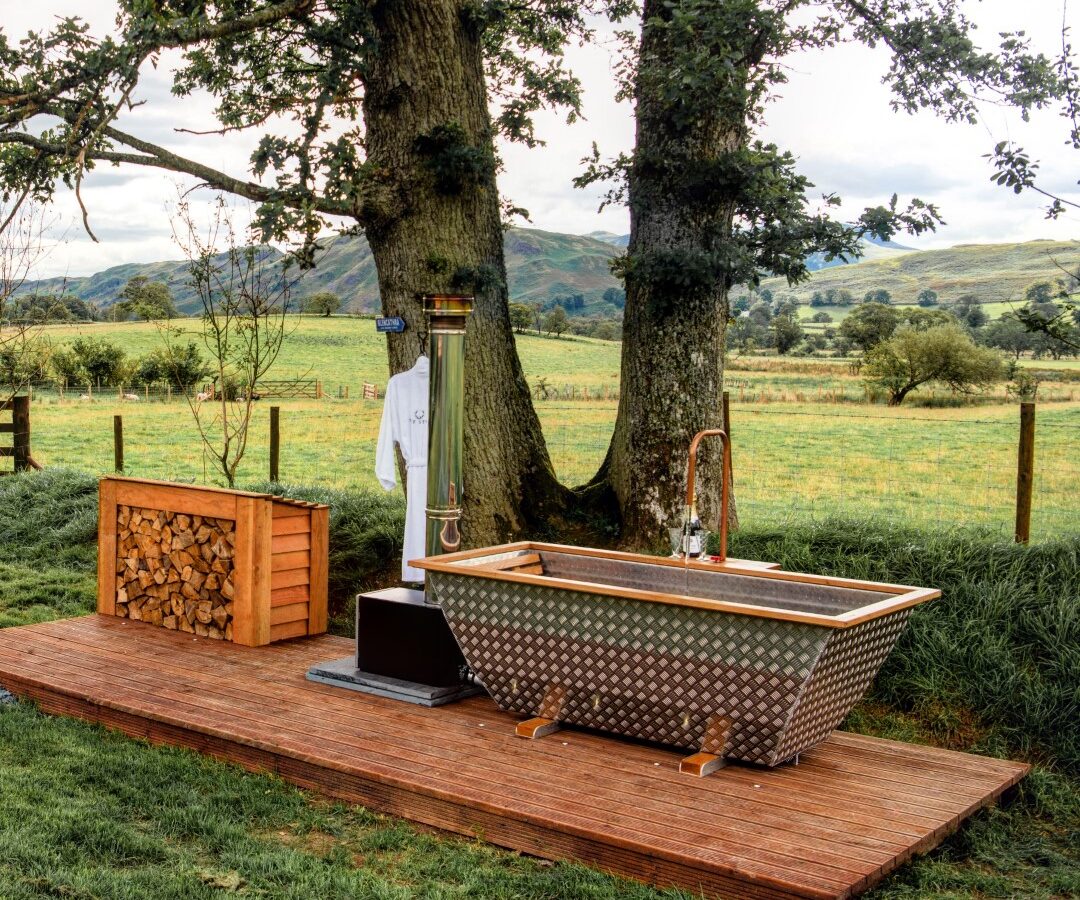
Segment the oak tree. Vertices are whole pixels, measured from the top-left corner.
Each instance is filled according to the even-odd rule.
[[[387,339],[391,373],[409,368],[425,346],[425,326],[418,293],[471,292],[477,296],[466,349],[464,537],[472,543],[494,541],[520,531],[569,497],[555,477],[514,345],[509,318],[494,135],[536,144],[531,115],[542,107],[563,107],[572,117],[580,106],[580,85],[564,64],[562,50],[568,39],[587,36],[591,3],[562,0],[160,0],[121,0],[114,34],[95,37],[77,17],[62,18],[48,33],[32,33],[16,45],[0,34],[0,188],[13,196],[50,200],[61,183],[73,188],[81,204],[81,184],[104,164],[173,171],[256,204],[255,226],[261,239],[290,244],[301,264],[317,264],[320,236],[332,227],[363,230],[374,254],[384,315],[404,317],[407,329]],[[183,98],[204,91],[216,100],[215,121],[207,123],[198,159],[179,154],[126,123],[126,113],[146,100],[139,80],[170,51],[181,57],[172,74],[172,93]],[[239,177],[216,166],[214,135],[239,131],[259,135],[248,176]],[[84,209],[84,224],[92,230],[91,211]]]
[[[884,387],[889,393],[889,405],[899,406],[910,392],[929,382],[941,383],[958,392],[972,393],[1001,379],[1003,370],[1000,358],[990,349],[976,345],[970,335],[958,324],[936,326],[922,331],[909,325],[899,328],[892,337],[874,347],[867,353],[863,374],[868,383]]]
[[[834,194],[811,200],[812,183],[798,172],[794,153],[759,139],[768,104],[785,80],[790,55],[803,51],[823,53],[846,41],[885,47],[892,63],[885,78],[898,109],[932,109],[952,122],[975,119],[979,100],[987,97],[1026,111],[1071,96],[1075,88],[1048,57],[1030,51],[1022,34],[1005,35],[996,51],[985,51],[975,43],[972,24],[952,0],[643,0],[640,31],[626,31],[627,56],[622,96],[635,102],[636,132],[634,152],[606,162],[596,150],[578,184],[612,181],[608,201],[627,203],[631,219],[630,245],[615,266],[627,289],[618,417],[607,457],[592,486],[609,486],[618,500],[625,544],[656,544],[665,526],[680,519],[688,448],[695,431],[722,425],[719,399],[728,295],[733,285],[756,284],[767,273],[796,282],[806,277],[808,256],[857,258],[863,237],[890,239],[900,228],[918,234],[941,220],[934,206],[915,199],[904,208],[896,198],[863,212],[853,224],[830,218]],[[702,513],[714,518],[719,508],[719,453],[712,453],[701,463]]]

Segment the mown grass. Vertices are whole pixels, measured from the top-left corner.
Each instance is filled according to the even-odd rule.
[[[312,798],[269,776],[254,776],[184,751],[152,748],[88,725],[43,716],[27,705],[0,708],[0,898],[198,898],[228,895],[292,898],[327,897],[684,898],[680,892],[657,892],[574,865],[550,865],[461,840],[423,833],[402,822]],[[739,556],[773,560],[790,569],[935,586],[944,597],[919,609],[867,698],[845,723],[853,731],[1033,761],[1037,769],[1002,807],[979,814],[941,849],[906,866],[873,892],[871,897],[1067,897],[1080,895],[1080,868],[1076,853],[1080,816],[1080,537],[1025,548],[978,530],[942,532],[845,519],[743,529],[734,536],[731,551]],[[20,575],[17,589],[0,582],[0,622],[10,625],[89,610],[93,599],[95,480],[81,473],[52,471],[0,481],[0,565]],[[383,495],[291,486],[269,486],[334,504],[331,544],[339,591],[377,580],[400,525],[401,509]],[[67,589],[49,598],[66,576]]]

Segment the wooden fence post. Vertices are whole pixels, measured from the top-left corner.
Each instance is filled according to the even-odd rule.
[[[18,396],[13,398],[12,406],[13,416],[13,456],[14,468],[16,472],[26,471],[31,467],[30,436],[30,398],[26,396]]]
[[[272,482],[277,482],[279,478],[280,436],[280,406],[270,406],[270,462],[269,477]]]
[[[1033,489],[1035,446],[1035,402],[1023,402],[1020,407],[1021,411],[1018,456],[1016,502],[1015,540],[1019,543],[1028,543],[1030,539]]]
[[[122,474],[124,470],[124,447],[122,415],[114,415],[114,471],[119,474]]]

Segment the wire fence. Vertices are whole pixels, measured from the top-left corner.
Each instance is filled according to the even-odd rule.
[[[735,488],[740,518],[746,524],[778,524],[794,518],[818,518],[838,514],[936,526],[980,524],[1011,535],[1015,517],[1020,407],[894,410],[872,407],[760,404],[732,403],[732,436]],[[37,392],[32,405],[32,452],[44,466],[65,466],[102,473],[113,470],[115,415],[122,415],[125,473],[136,476],[211,483],[223,481],[210,452],[202,445],[186,401],[174,394],[133,401],[111,391],[86,401]],[[345,488],[377,486],[372,472],[383,400],[338,397],[329,389],[321,400],[272,401],[281,408],[280,480]],[[1048,403],[1037,408],[1032,533],[1037,540],[1080,529],[1080,407]],[[611,437],[617,405],[614,401],[548,401],[536,403],[555,471],[564,483],[575,486],[589,480],[602,462]],[[256,404],[247,453],[237,476],[242,485],[265,481],[268,475],[270,401]]]

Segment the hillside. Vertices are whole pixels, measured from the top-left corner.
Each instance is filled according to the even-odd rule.
[[[585,236],[553,233],[532,229],[509,229],[504,239],[511,299],[521,302],[544,301],[561,294],[583,294],[590,305],[598,305],[605,290],[620,286],[609,271],[609,260],[618,251],[609,243]],[[294,299],[301,299],[322,290],[329,290],[341,296],[349,310],[373,312],[378,309],[378,291],[376,271],[369,246],[363,237],[341,237],[330,240],[315,269],[301,275],[292,291]],[[66,291],[103,309],[111,306],[128,280],[137,275],[166,282],[181,312],[195,312],[200,301],[188,285],[188,264],[181,260],[116,266],[90,276],[66,279]],[[65,279],[55,278],[25,284],[22,292],[58,292],[65,289]]]
[[[919,291],[929,286],[944,302],[972,292],[988,303],[1017,299],[1032,282],[1056,279],[1062,274],[1057,264],[1073,270],[1080,266],[1080,242],[1033,241],[1021,244],[961,245],[945,250],[917,251],[891,243],[866,243],[864,260],[848,264],[810,259],[811,268],[824,265],[805,283],[790,289],[782,278],[766,279],[762,285],[807,303],[815,290],[846,289],[860,299],[869,289],[886,288],[896,303],[913,303]],[[609,262],[625,245],[627,237],[598,231],[590,235],[561,234],[534,229],[509,229],[504,238],[511,300],[521,302],[547,301],[559,295],[584,294],[587,313],[608,308],[601,299],[605,289],[620,286],[609,271]],[[371,252],[363,237],[339,237],[328,242],[315,270],[303,274],[292,291],[299,300],[323,289],[340,295],[351,312],[375,312],[378,308],[377,278]],[[138,274],[167,283],[182,312],[196,312],[200,303],[189,286],[187,263],[181,260],[116,266],[90,276],[66,280],[66,291],[103,309],[111,306],[128,280]],[[65,288],[64,279],[50,279],[26,284],[22,291],[55,293]]]
[[[915,303],[918,292],[929,287],[937,292],[941,301],[954,300],[965,294],[974,294],[983,302],[992,303],[1018,299],[1031,284],[1040,281],[1054,281],[1063,275],[1059,265],[1074,272],[1080,264],[1080,242],[1042,240],[1013,244],[964,244],[947,249],[901,253],[817,271],[804,283],[790,288],[783,278],[765,279],[761,285],[778,293],[794,295],[800,302],[808,303],[815,290],[848,289],[857,298],[862,298],[868,290],[882,288],[888,290],[894,303]]]

